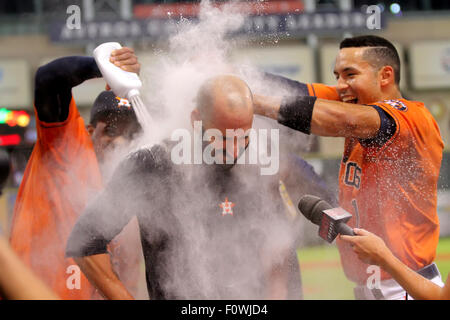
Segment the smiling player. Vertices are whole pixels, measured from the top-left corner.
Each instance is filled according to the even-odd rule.
[[[286,79],[279,80],[292,87],[292,97],[271,97],[255,96],[255,112],[278,120],[282,124],[305,133],[326,136],[346,137],[345,147],[339,173],[339,202],[342,207],[354,215],[349,224],[353,227],[361,227],[381,236],[388,246],[404,264],[442,286],[440,275],[433,262],[439,237],[439,223],[436,210],[437,200],[437,183],[442,156],[443,144],[437,124],[422,102],[404,100],[399,89],[400,73],[400,59],[394,46],[388,40],[375,36],[362,36],[342,40],[334,71],[337,81],[336,88],[319,84],[309,85]],[[357,299],[404,299],[408,294],[386,273],[382,271],[380,288],[371,290],[366,287],[368,265],[359,261],[349,245],[337,241],[345,273],[350,280],[356,282],[355,295]]]

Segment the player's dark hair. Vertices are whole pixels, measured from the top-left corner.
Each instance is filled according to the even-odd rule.
[[[365,35],[344,39],[340,44],[340,49],[358,47],[370,47],[364,54],[364,58],[376,68],[379,69],[386,65],[390,66],[394,69],[395,83],[398,85],[400,81],[400,59],[397,50],[391,42],[381,37],[370,35]]]
[[[102,91],[96,99],[92,108],[91,109],[90,119],[89,123],[96,128],[99,121],[114,127],[122,123],[129,124],[129,130],[122,131],[121,135],[131,140],[135,134],[139,133],[142,129],[138,121],[135,113],[131,105],[127,100],[118,98],[112,91]]]

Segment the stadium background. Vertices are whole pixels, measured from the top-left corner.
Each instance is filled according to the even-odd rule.
[[[405,1],[313,0],[268,0],[256,4],[260,10],[248,16],[247,27],[236,36],[247,40],[244,45],[231,53],[233,60],[250,59],[263,70],[281,74],[303,82],[321,82],[331,85],[335,83],[332,68],[340,40],[345,36],[361,34],[376,34],[387,38],[395,43],[402,58],[402,72],[401,89],[406,98],[424,102],[438,122],[445,145],[439,185],[438,212],[441,223],[441,239],[438,250],[437,262],[445,279],[450,269],[450,57],[450,1],[426,0]],[[12,171],[3,194],[0,198],[0,225],[7,234],[18,187],[36,136],[32,104],[34,74],[39,66],[55,58],[68,55],[91,55],[92,49],[100,43],[113,40],[134,48],[143,66],[150,65],[155,61],[152,51],[165,47],[173,22],[178,14],[195,19],[197,1],[123,0],[24,0],[16,1],[0,0],[0,99],[0,148],[8,150]],[[352,299],[351,285],[345,278],[340,267],[338,255],[334,245],[326,245],[315,237],[315,226],[304,224],[309,238],[299,250],[306,298]],[[337,190],[337,179],[343,139],[333,138],[313,137],[310,146],[297,151],[313,165],[333,190]],[[90,107],[96,96],[104,87],[104,80],[92,80],[74,89],[74,95],[83,117],[87,119]],[[366,11],[368,5],[378,5],[381,13],[381,29],[369,30],[361,17]],[[72,4],[81,8],[81,32],[66,32],[67,10]],[[285,21],[274,26],[273,21]]]

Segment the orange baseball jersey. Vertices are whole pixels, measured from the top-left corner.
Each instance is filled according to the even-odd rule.
[[[63,299],[91,299],[94,291],[87,279],[80,271],[79,289],[76,280],[78,268],[73,260],[65,258],[65,248],[67,239],[78,217],[83,211],[86,204],[101,189],[101,176],[93,146],[83,121],[72,98],[70,104],[68,117],[64,122],[46,123],[39,121],[36,114],[38,138],[27,166],[18,194],[15,205],[10,241],[13,248],[16,252],[38,277],[42,279]]]
[[[353,215],[348,224],[352,227],[358,227],[366,229],[381,237],[397,258],[415,271],[433,262],[439,237],[439,223],[437,213],[437,184],[442,157],[443,144],[437,124],[423,103],[398,99],[372,104],[382,109],[395,120],[396,130],[386,143],[378,144],[352,138],[346,138],[344,152],[340,167],[339,182],[339,201],[341,206]],[[361,262],[348,244],[337,241],[345,274],[351,280],[363,285],[372,273],[368,273],[368,265]],[[382,272],[381,279],[391,278],[387,273]]]
[[[335,87],[333,86],[326,86],[328,85],[313,83],[315,84],[307,84],[308,93],[310,96],[314,96],[318,98],[338,101],[340,100],[339,95]]]
[[[344,154],[341,163],[339,178],[339,201],[341,206],[354,216],[349,222],[349,226],[364,228],[383,238],[387,245],[400,260],[415,271],[433,262],[439,237],[439,223],[437,213],[437,184],[442,157],[443,144],[437,124],[423,103],[398,99],[373,104],[380,107],[395,120],[396,130],[388,141],[381,146],[375,145],[364,146],[358,139],[346,139]],[[371,274],[367,271],[368,265],[360,261],[349,245],[336,240],[346,276],[351,280],[363,285]],[[335,87],[318,84],[308,84],[308,91],[310,95],[329,100],[340,100]],[[382,271],[381,278],[387,280],[391,276]]]

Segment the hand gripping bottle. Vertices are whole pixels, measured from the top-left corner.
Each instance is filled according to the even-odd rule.
[[[117,96],[131,100],[131,98],[140,94],[139,90],[142,86],[142,83],[139,77],[136,73],[125,71],[110,62],[111,52],[122,47],[118,42],[109,42],[99,45],[93,52],[94,58],[106,82]]]

